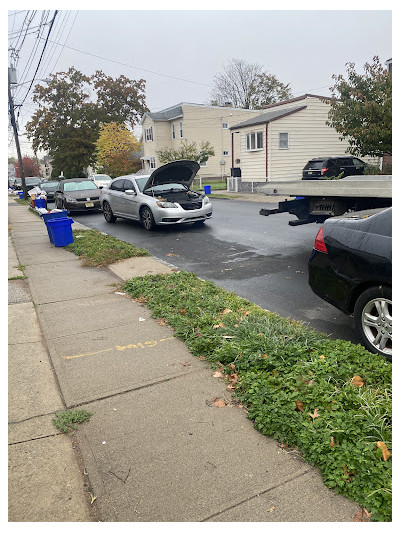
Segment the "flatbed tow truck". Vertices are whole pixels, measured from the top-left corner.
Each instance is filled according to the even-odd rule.
[[[392,175],[358,175],[332,180],[297,180],[275,181],[257,188],[257,192],[272,196],[292,196],[296,199],[279,202],[279,207],[275,209],[261,209],[259,214],[266,216],[286,212],[295,215],[298,219],[289,221],[290,227],[314,222],[321,223],[329,217],[341,215],[353,211],[359,211],[367,209],[390,207],[392,203]]]

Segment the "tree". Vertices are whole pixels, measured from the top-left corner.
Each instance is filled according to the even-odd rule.
[[[27,156],[22,157],[22,164],[24,172],[24,176],[27,177],[32,177],[39,176],[39,168],[36,162],[31,158]],[[19,163],[17,160],[14,164],[15,174],[17,178],[21,178],[21,174],[20,170]]]
[[[253,109],[260,109],[272,103],[290,98],[292,95],[289,85],[282,84],[275,76],[264,71],[262,66],[255,64],[251,64],[244,60],[232,59],[228,63],[223,72],[218,73],[214,78],[214,85],[211,95],[213,105],[223,105],[227,102],[232,103],[234,107],[238,108]]]
[[[165,148],[158,151],[156,153],[161,163],[163,164],[182,159],[196,161],[199,163],[207,161],[209,157],[214,156],[215,152],[209,141],[202,141],[198,147],[196,142],[192,142],[182,141],[180,147],[175,150],[169,148]]]
[[[145,80],[134,81],[121,76],[115,80],[99,71],[93,76],[87,76],[72,67],[66,72],[62,72],[51,76],[47,86],[36,85],[33,101],[40,106],[26,126],[27,136],[33,140],[32,145],[35,152],[39,149],[47,151],[52,158],[53,170],[56,176],[62,171],[66,177],[75,177],[84,175],[86,167],[96,163],[96,142],[98,138],[101,124],[111,122],[134,124],[138,121],[140,115],[147,111],[144,94]],[[96,100],[89,95],[94,88]]]
[[[339,134],[341,140],[347,140],[350,146],[348,151],[355,155],[364,156],[381,156],[392,153],[392,76],[380,63],[379,58],[375,55],[372,64],[366,63],[364,67],[365,74],[358,74],[355,70],[355,63],[346,63],[347,73],[347,80],[341,75],[333,75],[334,85],[331,89],[333,99],[328,102],[331,106],[328,117],[327,125],[336,129]]]
[[[132,132],[130,132],[124,124],[119,124],[115,122],[100,125],[100,133],[96,145],[97,163],[102,166],[105,172],[111,176],[114,177],[134,172],[140,168],[140,161],[134,154],[140,150],[141,145]]]

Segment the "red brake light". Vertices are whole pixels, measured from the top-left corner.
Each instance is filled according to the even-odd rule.
[[[314,249],[324,253],[327,253],[327,249],[325,245],[322,226],[321,226],[316,236],[315,240]]]
[[[322,176],[326,171],[327,173],[328,168],[322,168],[321,171]]]

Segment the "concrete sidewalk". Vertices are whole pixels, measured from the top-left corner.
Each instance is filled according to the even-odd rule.
[[[76,255],[50,244],[43,221],[10,198],[9,213],[12,241],[16,253],[11,259],[11,269],[22,263],[27,280],[10,280],[9,325],[9,521],[202,522],[351,522],[359,507],[325,487],[317,470],[256,431],[244,412],[232,402],[223,382],[217,380],[208,364],[191,355],[184,344],[174,337],[171,328],[152,318],[145,306],[133,301],[118,288],[123,279],[171,269],[152,258],[131,259],[108,268],[83,268]],[[74,438],[59,433],[50,422],[56,411],[80,407],[92,413],[91,419],[77,430]],[[228,404],[220,409],[213,404],[214,398],[224,398]],[[13,288],[19,282],[21,294]]]

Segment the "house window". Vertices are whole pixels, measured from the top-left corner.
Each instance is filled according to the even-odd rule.
[[[181,122],[179,122],[179,137],[182,138],[183,138],[183,123]]]
[[[289,133],[279,133],[279,149],[289,149]]]
[[[247,151],[251,151],[260,150],[263,148],[263,133],[261,132],[252,132],[254,133],[249,133],[246,135],[247,143]]]
[[[150,169],[155,169],[156,167],[156,163],[155,158],[154,156],[150,156],[149,161],[149,165]]]
[[[229,155],[229,151],[223,150],[222,155],[224,156],[228,156]]]
[[[148,128],[145,128],[145,140],[146,142],[153,141],[153,136],[152,127]]]
[[[175,126],[173,123],[171,127],[172,135],[172,139],[175,139],[176,137]]]
[[[229,129],[229,123],[227,122],[222,122],[222,129]]]

